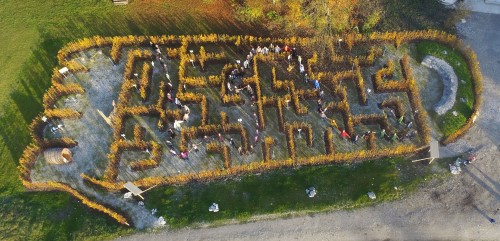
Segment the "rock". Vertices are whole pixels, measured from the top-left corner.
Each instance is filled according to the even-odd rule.
[[[211,203],[213,204],[209,207],[209,211],[211,212],[215,212],[214,213],[219,211],[219,207],[217,203]]]
[[[309,195],[307,196],[311,198],[315,196],[316,195],[316,191],[314,187],[309,187],[311,188],[306,189],[306,194]]]
[[[158,219],[158,223],[160,226],[164,226],[166,223],[166,222],[163,217],[161,217]]]
[[[373,200],[376,199],[376,196],[374,192],[368,192],[368,197]]]
[[[455,111],[454,111],[451,113],[455,116],[457,116],[459,114]]]
[[[438,103],[434,106],[434,110],[438,115],[442,115],[451,109],[455,103],[458,86],[458,79],[452,67],[447,63],[443,60],[432,56],[426,56],[423,60],[421,64],[432,69],[436,70],[441,77],[444,86],[443,90],[443,94],[441,98]]]

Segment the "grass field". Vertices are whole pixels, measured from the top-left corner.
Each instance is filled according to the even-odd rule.
[[[110,36],[135,34],[139,35],[217,33],[267,35],[265,31],[257,26],[240,23],[233,18],[229,2],[224,0],[194,1],[172,0],[168,1],[152,0],[135,0],[126,7],[115,7],[108,1],[86,0],[72,1],[56,0],[50,1],[28,0],[23,1],[3,0],[0,5],[0,77],[0,178],[0,240],[58,240],[85,239],[100,240],[128,233],[134,231],[119,226],[103,215],[96,213],[76,202],[65,193],[26,193],[18,179],[17,164],[23,149],[30,141],[28,126],[32,119],[42,110],[41,101],[43,93],[49,86],[49,81],[52,70],[57,64],[55,57],[58,49],[71,40],[94,35]],[[420,15],[423,10],[419,8],[412,12],[420,19],[425,18],[425,14]],[[185,222],[185,224],[206,220],[202,218]],[[225,184],[221,183],[208,184],[209,187]],[[199,207],[207,208],[203,202]],[[193,187],[187,185],[186,190]],[[279,210],[269,210],[275,213]],[[408,4],[409,8],[415,4]],[[380,171],[387,170],[381,167]]]

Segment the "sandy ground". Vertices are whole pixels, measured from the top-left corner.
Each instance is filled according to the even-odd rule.
[[[479,149],[478,161],[464,169],[462,174],[455,176],[438,185],[430,185],[404,200],[351,211],[338,211],[320,214],[283,219],[261,221],[257,222],[202,229],[185,229],[177,231],[163,231],[159,233],[145,233],[123,238],[120,240],[327,240],[488,240],[500,240],[500,212],[495,212],[500,206],[500,155],[498,146],[500,142],[500,121],[497,117],[500,110],[499,98],[500,92],[500,15],[475,13],[464,23],[459,26],[461,37],[472,46],[478,55],[484,76],[484,103],[481,108],[480,116],[475,125],[465,136],[455,143],[442,148],[442,154],[449,155],[464,151],[469,147]],[[489,218],[496,218],[497,224],[490,223]]]

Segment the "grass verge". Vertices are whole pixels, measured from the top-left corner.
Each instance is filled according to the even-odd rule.
[[[471,79],[471,73],[464,58],[460,53],[449,47],[436,42],[423,41],[416,44],[417,48],[417,60],[420,61],[427,55],[431,55],[444,60],[453,67],[459,81],[456,99],[454,106],[447,112],[443,115],[440,116],[434,113],[431,115],[438,127],[440,132],[446,137],[455,132],[463,126],[467,120],[472,115],[474,100],[473,86]],[[456,110],[457,116],[452,114]]]
[[[412,191],[425,180],[435,175],[443,173],[444,168],[437,166],[433,169],[425,167],[420,163],[413,163],[403,158],[399,157],[353,164],[307,167],[296,169],[285,169],[259,175],[249,175],[229,180],[217,181],[206,183],[193,183],[177,187],[172,186],[153,189],[147,194],[146,205],[149,209],[157,208],[159,215],[164,217],[172,228],[178,228],[209,223],[223,223],[233,219],[241,221],[249,220],[251,216],[269,214],[280,214],[294,212],[313,212],[326,210],[362,207],[385,201],[395,200]],[[314,198],[307,197],[304,189],[315,186],[318,193]],[[208,208],[214,202],[219,204],[220,212],[216,213],[209,212]],[[377,200],[370,200],[366,194],[371,191],[376,192]]]

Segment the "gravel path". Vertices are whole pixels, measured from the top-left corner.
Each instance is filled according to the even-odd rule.
[[[484,103],[475,126],[463,137],[455,143],[443,148],[442,152],[446,155],[464,151],[467,147],[480,148],[477,162],[463,169],[462,174],[453,177],[438,186],[430,185],[404,200],[351,211],[339,211],[285,219],[269,220],[243,224],[229,225],[215,228],[197,229],[187,229],[134,235],[120,240],[293,240],[389,240],[469,240],[473,239],[488,240],[500,240],[500,225],[489,223],[489,218],[494,218],[500,223],[500,212],[494,213],[500,206],[500,164],[498,160],[500,156],[498,145],[500,141],[500,121],[497,117],[500,110],[500,103],[497,98],[500,94],[500,26],[500,15],[474,13],[465,24],[460,24],[459,28],[462,36],[475,50],[481,63],[484,78]]]

